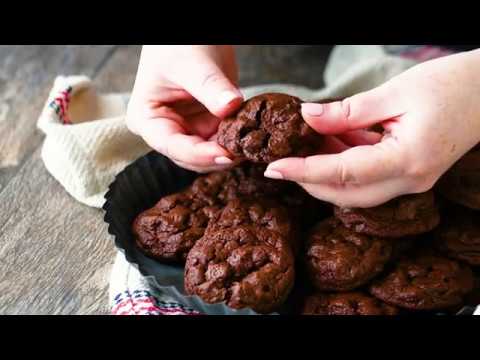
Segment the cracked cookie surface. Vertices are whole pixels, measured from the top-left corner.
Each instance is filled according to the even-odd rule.
[[[263,211],[259,211],[253,203],[243,204],[238,200],[234,200],[223,209],[210,224],[204,236],[195,243],[188,255],[185,267],[185,289],[188,294],[198,296],[208,303],[226,302],[229,307],[238,308],[249,307],[260,313],[268,313],[274,311],[284,302],[293,286],[294,278],[294,260],[291,247],[285,234],[290,231],[288,227],[283,225],[272,213],[267,214]]]
[[[270,196],[275,197],[288,192],[291,187],[289,183],[282,181],[270,179],[264,177],[265,165],[246,163],[242,164],[229,170],[215,172],[198,177],[191,185],[191,190],[197,197],[201,197],[207,200],[214,199],[220,203],[225,204],[231,200],[241,197],[249,197]]]
[[[274,93],[269,93],[256,96],[246,101],[234,117],[227,118],[220,122],[216,141],[236,157],[240,159],[247,159],[256,163],[269,163],[284,157],[295,156],[304,156],[312,154],[319,146],[322,138],[320,134],[316,133],[303,119],[301,112],[301,100],[296,97],[284,94]]]
[[[415,310],[428,310],[441,309],[460,304],[465,296],[474,288],[474,278],[470,267],[453,260],[422,250],[404,257],[396,263],[392,271],[372,283],[370,287],[370,293],[384,302],[404,308]]]
[[[342,221],[345,226],[352,229],[356,232],[384,237],[401,237],[421,234],[429,231],[435,228],[440,222],[440,216],[432,190],[421,194],[412,194],[401,196],[391,200],[384,204],[370,208],[341,208],[336,206],[334,210],[335,216]]]
[[[265,178],[263,174],[267,165],[259,164],[245,163],[232,169],[213,173],[199,177],[194,182],[191,187],[192,192],[199,198],[212,199],[216,199],[223,205],[234,199],[241,198],[251,199],[256,198],[268,198],[278,202],[279,205],[285,207],[294,221],[299,223],[300,228],[308,228],[317,221],[325,217],[332,212],[330,205],[309,195],[305,190],[295,183]]]
[[[152,208],[145,211],[138,215],[133,224],[132,228],[137,245],[143,252],[151,257],[168,262],[184,262],[188,252],[197,240],[202,237],[210,219],[220,208],[216,206],[214,201],[209,202],[197,199],[188,190],[180,193],[174,194],[164,197]]]
[[[290,220],[289,213],[286,208],[273,199],[264,197],[253,199],[237,198],[231,201],[220,211],[214,215],[206,230],[206,233],[225,229],[227,230],[236,226],[249,226],[253,228],[263,228],[281,234],[282,236],[292,248],[295,253],[297,245],[298,229],[296,224]]]
[[[224,207],[229,201],[239,198],[253,199],[264,198],[270,198],[279,203],[273,207],[285,207],[291,217],[299,220],[306,225],[317,216],[322,216],[325,207],[324,203],[311,197],[295,184],[277,180],[268,179],[263,176],[265,165],[243,164],[232,169],[200,176],[183,192],[170,195],[163,198],[152,208],[145,211],[138,215],[132,226],[137,246],[146,254],[161,261],[178,262],[183,262],[188,252],[194,244],[203,234],[214,212]],[[301,216],[302,209],[308,209],[308,216]],[[297,241],[293,246],[296,254],[300,245]]]
[[[384,266],[390,259],[392,255],[392,247],[389,241],[378,237],[356,233],[345,227],[338,219],[330,218],[319,223],[312,229],[307,242],[305,260],[307,272],[313,285],[317,290],[328,291],[349,291],[366,283],[383,270]]]

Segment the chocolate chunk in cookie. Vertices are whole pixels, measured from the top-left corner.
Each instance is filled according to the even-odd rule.
[[[392,247],[389,241],[375,236],[356,233],[345,227],[338,219],[330,218],[321,222],[313,228],[307,241],[306,260],[306,268],[313,286],[318,290],[329,291],[348,291],[356,288],[366,283],[382,271],[385,265],[390,259],[392,252]]]
[[[382,205],[370,208],[345,208],[335,207],[334,211],[337,218],[340,219],[345,226],[359,233],[379,236],[384,237],[401,237],[420,234],[430,231],[436,227],[440,221],[440,215],[436,205],[434,195],[432,191],[423,193],[406,195],[393,199]]]
[[[301,112],[301,100],[296,97],[284,94],[270,93],[253,97],[245,102],[235,116],[223,120],[219,126],[217,141],[236,157],[240,159],[247,159],[256,163],[269,163],[284,157],[295,156],[305,156],[311,154],[319,147],[322,136],[314,131],[303,119]]]
[[[422,250],[404,257],[394,265],[393,270],[373,282],[370,287],[370,293],[384,302],[403,308],[418,310],[432,310],[450,307],[461,303],[464,296],[474,288],[474,278],[470,268],[456,261]]]
[[[317,293],[306,298],[303,309],[302,314],[307,315],[397,315],[399,311],[396,307],[387,304],[367,294],[357,291],[355,292],[350,292],[333,294],[323,293]]]

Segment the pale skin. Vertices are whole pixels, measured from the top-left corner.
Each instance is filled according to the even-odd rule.
[[[429,61],[415,66],[378,87],[337,102],[322,104],[304,103],[302,107],[303,118],[317,132],[326,135],[324,145],[319,154],[305,158],[285,158],[269,164],[264,176],[297,182],[313,196],[343,207],[370,207],[378,205],[400,195],[423,192],[431,189],[440,176],[462,156],[480,141],[480,49]],[[132,131],[143,137],[148,144],[183,167],[200,172],[214,171],[232,166],[231,155],[214,141],[219,120],[239,108],[243,98],[236,85],[237,77],[234,52],[232,46],[144,46],[138,72],[127,114],[127,124]],[[385,137],[364,129],[379,123],[386,131]]]

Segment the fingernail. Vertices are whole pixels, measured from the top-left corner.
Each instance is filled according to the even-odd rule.
[[[214,159],[214,162],[219,165],[227,165],[233,163],[233,161],[227,157],[223,156],[222,157],[218,157]]]
[[[279,172],[278,171],[268,170],[268,169],[264,172],[264,176],[269,178],[276,179],[284,179],[283,175]]]
[[[240,98],[239,94],[229,90],[222,92],[218,97],[218,103],[223,106],[226,105],[227,105],[233,101],[234,100]]]
[[[312,116],[318,116],[322,115],[324,111],[324,107],[322,104],[310,103],[304,103],[300,106],[302,107],[302,112]]]

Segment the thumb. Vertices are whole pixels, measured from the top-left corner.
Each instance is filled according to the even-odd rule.
[[[211,59],[204,55],[199,55],[188,64],[188,68],[183,68],[176,72],[172,79],[178,85],[182,87],[209,110],[213,114],[218,117],[222,118],[228,115],[237,108],[243,101],[243,96],[236,86],[230,81],[216,63]]]
[[[302,115],[305,121],[314,129],[318,132],[324,134],[340,134],[348,131],[367,128],[379,122],[399,116],[403,113],[399,104],[399,97],[395,95],[391,85],[387,83],[374,89],[334,102],[321,104],[317,103],[302,103]]]

